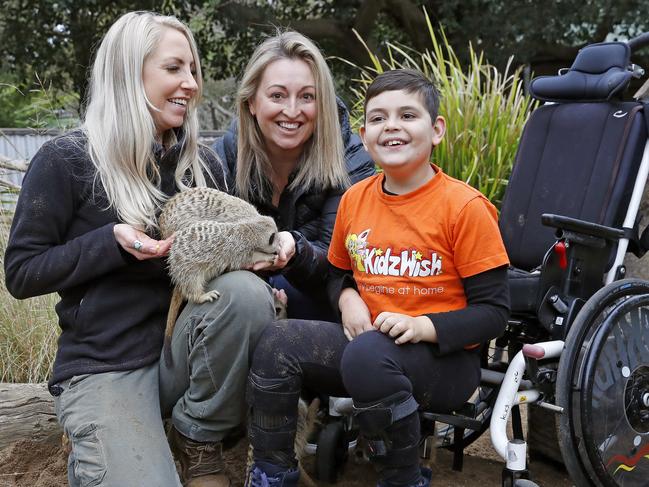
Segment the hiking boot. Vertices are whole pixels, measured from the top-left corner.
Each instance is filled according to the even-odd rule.
[[[222,454],[222,442],[198,442],[184,436],[172,426],[169,440],[172,451],[181,468],[180,476],[184,487],[230,487],[231,483],[228,477],[224,472],[224,462]]]
[[[254,462],[245,481],[244,487],[297,487],[300,474],[297,468],[285,470],[266,462]]]

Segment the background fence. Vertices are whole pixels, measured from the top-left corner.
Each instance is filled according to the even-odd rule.
[[[60,129],[48,129],[44,130],[13,128],[0,128],[0,179],[9,185],[0,185],[0,204],[6,207],[12,205],[16,198],[15,192],[2,192],[3,188],[9,190],[11,186],[20,187],[26,166],[31,159],[45,142],[63,133]],[[199,132],[199,140],[203,143],[211,146],[218,136],[222,135],[224,131],[207,130]]]

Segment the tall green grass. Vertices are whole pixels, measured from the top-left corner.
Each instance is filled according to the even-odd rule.
[[[11,209],[14,204],[16,195],[13,189],[0,186],[0,382],[41,382],[46,381],[50,373],[56,350],[56,344],[59,332],[58,319],[54,310],[58,297],[54,294],[22,300],[17,300],[10,295],[5,286],[4,257],[12,215]],[[6,114],[12,126],[36,128],[56,127],[64,130],[79,124],[76,115],[70,107],[78,105],[78,96],[72,94],[56,93],[36,75],[36,88],[24,93],[20,92],[14,85],[0,82],[0,99],[12,99],[16,104],[14,114]]]
[[[433,29],[428,16],[425,12],[432,45],[431,49],[419,52],[403,45],[389,42],[385,44],[387,51],[386,59],[381,59],[368,48],[372,65],[362,68],[358,67],[360,75],[354,82],[355,103],[352,108],[353,128],[358,129],[362,123],[364,94],[367,87],[376,75],[386,70],[405,68],[417,69],[436,82],[441,94],[440,114],[446,118],[447,130],[444,140],[434,151],[433,159],[446,173],[477,188],[499,207],[511,170],[523,126],[534,106],[534,101],[524,93],[521,68],[513,69],[511,60],[502,72],[488,64],[482,55],[469,46],[469,64],[461,63],[443,32],[438,36]]]
[[[58,334],[58,322],[54,310],[54,306],[57,300],[55,294],[23,300],[16,300],[8,292],[5,286],[4,263],[4,254],[8,238],[10,215],[0,205],[0,382],[42,382],[46,380],[50,372],[56,348],[56,341]]]

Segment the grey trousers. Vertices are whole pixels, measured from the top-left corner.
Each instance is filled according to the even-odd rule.
[[[135,370],[76,376],[59,384],[63,391],[55,400],[57,416],[71,443],[72,451],[68,460],[68,480],[71,487],[103,486],[114,487],[181,487],[166,437],[162,418],[171,416],[174,426],[183,434],[197,441],[219,441],[244,421],[246,413],[244,396],[252,350],[264,327],[274,319],[275,312],[270,286],[250,272],[238,271],[223,275],[210,283],[209,287],[220,291],[221,297],[213,303],[186,306],[177,321],[172,342],[173,366],[168,368],[163,361]]]
[[[158,365],[154,364],[136,370],[76,376],[59,384],[63,391],[55,400],[55,407],[58,419],[69,439],[72,449],[68,459],[68,482],[71,487],[106,486],[115,487],[140,487],[144,486],[173,487],[181,486],[166,438],[158,402]]]
[[[189,303],[176,321],[171,345],[173,362],[169,368],[162,358],[159,363],[160,397],[162,412],[165,417],[171,416],[174,427],[182,434],[196,441],[219,441],[244,422],[246,417],[245,392],[248,373],[254,347],[264,327],[273,321],[275,313],[271,289],[262,279],[247,271],[236,271],[222,275],[211,282],[208,288],[218,290],[221,296],[212,303],[197,304]]]

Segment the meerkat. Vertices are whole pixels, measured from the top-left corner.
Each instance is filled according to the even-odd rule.
[[[260,216],[255,207],[249,203],[239,198],[213,188],[202,187],[194,188],[178,193],[167,201],[158,219],[158,225],[163,238],[167,238],[177,231],[186,227],[189,223],[208,220],[223,222],[236,222]]]
[[[209,281],[226,272],[246,268],[256,262],[274,262],[278,252],[277,229],[275,222],[271,217],[260,215],[252,205],[240,199],[210,188],[194,188],[177,194],[167,202],[159,218],[159,224],[163,239],[175,234],[167,261],[171,280],[174,287],[167,319],[163,349],[166,364],[170,365],[172,361],[170,344],[174,325],[183,300],[199,303],[210,302],[220,297],[217,290],[207,291],[206,286]]]

